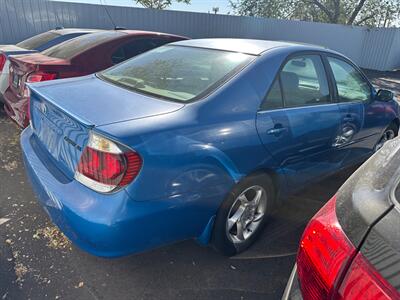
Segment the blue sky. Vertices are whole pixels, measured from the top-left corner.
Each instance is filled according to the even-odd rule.
[[[212,7],[219,7],[219,13],[224,14],[228,13],[231,9],[229,5],[229,0],[192,0],[190,5],[183,4],[175,2],[169,9],[178,10],[188,11],[203,12],[207,13],[207,12],[211,11]],[[103,4],[105,3],[109,5],[130,6],[134,6],[141,7],[137,4],[135,0],[102,0]],[[87,3],[96,4],[100,4],[100,0],[58,0],[56,1],[73,2]]]

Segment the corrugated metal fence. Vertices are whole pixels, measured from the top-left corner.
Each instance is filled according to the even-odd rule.
[[[340,52],[348,56],[362,67],[379,70],[391,70],[400,67],[400,29],[371,29],[360,27],[352,27],[341,25],[259,18],[172,11],[165,11],[128,7],[107,6],[110,14],[117,25],[131,28],[166,32],[189,36],[193,38],[216,37],[232,37],[295,41],[322,45]],[[103,6],[99,5],[70,3],[41,0],[0,0],[0,43],[14,43],[57,26],[93,28],[114,28]]]

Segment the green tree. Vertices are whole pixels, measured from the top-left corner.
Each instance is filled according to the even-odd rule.
[[[172,4],[172,0],[135,0],[136,2],[137,3],[143,5],[144,7],[158,9],[164,9],[168,7]],[[176,2],[181,2],[183,3],[190,4],[191,0],[176,0]]]
[[[286,19],[293,19],[340,24],[355,25],[364,25],[374,27],[387,27],[395,25],[400,15],[400,0],[303,0],[230,0],[231,6],[236,14],[250,16],[255,16]]]

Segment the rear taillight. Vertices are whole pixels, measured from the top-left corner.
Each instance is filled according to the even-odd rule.
[[[313,218],[309,223],[303,234],[297,258],[297,271],[302,295],[304,299],[317,299],[321,300],[330,299],[362,300],[393,299],[400,299],[400,295],[376,270],[356,249],[348,239],[341,227],[337,219],[335,207],[336,207],[336,197],[333,197]]]
[[[27,79],[26,80],[27,83],[41,82],[44,81],[53,80],[57,78],[57,73],[53,73],[47,72],[37,71],[39,72],[34,72],[28,75]]]
[[[0,56],[0,72],[2,71],[5,65],[7,59],[6,55],[2,54]]]
[[[34,72],[29,74],[26,79],[26,83],[31,83],[47,81],[56,79],[57,77],[57,73],[53,73],[38,71],[39,72]],[[23,93],[23,95],[24,97],[29,99],[30,95],[30,92],[27,86],[24,86]],[[30,119],[30,111],[28,108],[27,118]]]
[[[337,284],[343,269],[347,266],[347,264],[355,254],[356,250],[344,233],[337,219],[335,207],[336,203],[336,198],[334,197],[314,216],[307,226],[303,234],[297,258],[298,276],[303,298],[316,300],[327,299],[331,298],[335,292],[335,285]]]
[[[400,299],[400,295],[396,289],[392,287],[372,265],[365,259],[360,252],[355,258],[346,274],[346,275],[339,289],[338,295],[338,299],[380,300]]]
[[[136,152],[96,134],[91,132],[89,141],[82,154],[75,175],[75,179],[94,190],[105,193],[113,191],[125,186],[132,182],[138,174],[142,166],[142,162],[141,158]]]

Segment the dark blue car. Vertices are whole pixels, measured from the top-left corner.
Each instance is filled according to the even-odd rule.
[[[388,140],[397,136],[399,125],[399,107],[389,90],[376,91],[358,67],[338,53],[317,46],[271,41],[228,39],[203,39],[173,43],[148,52],[94,75],[31,85],[31,125],[23,132],[21,140],[27,171],[41,202],[53,221],[78,246],[95,255],[110,257],[134,253],[176,241],[193,238],[204,244],[210,243],[223,254],[232,255],[244,250],[257,238],[269,214],[291,193],[341,169],[364,161]]]

